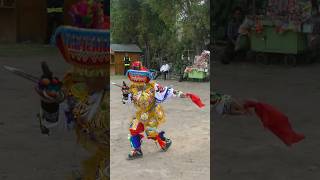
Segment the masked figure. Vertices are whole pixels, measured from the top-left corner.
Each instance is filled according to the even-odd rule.
[[[41,79],[36,89],[41,97],[42,103],[49,107],[60,106],[59,110],[64,118],[58,120],[66,123],[67,129],[74,129],[76,133],[78,142],[91,154],[91,157],[82,163],[83,170],[81,174],[81,179],[88,180],[94,180],[98,179],[105,180],[110,178],[106,175],[107,165],[109,161],[109,82],[109,43],[101,43],[108,42],[108,31],[68,27],[59,27],[54,38],[56,44],[67,63],[71,64],[72,68],[66,73],[61,83],[56,78],[52,77],[52,73],[46,73]],[[49,130],[52,126],[57,113],[50,111],[41,110],[40,117],[43,126]],[[61,87],[54,86],[59,84]],[[51,108],[52,111],[57,108]]]
[[[163,109],[161,103],[165,102],[172,97],[178,97],[183,98],[188,97],[188,93],[184,93],[180,91],[175,90],[170,87],[164,87],[157,83],[153,81],[153,74],[144,67],[142,65],[140,61],[136,61],[132,63],[131,69],[127,71],[127,76],[131,82],[130,86],[128,86],[124,83],[122,90],[123,96],[123,102],[126,103],[133,104],[136,109],[135,115],[131,120],[129,130],[129,139],[131,144],[132,150],[128,155],[128,159],[133,159],[138,158],[143,156],[141,148],[141,143],[145,133],[146,138],[154,140],[160,147],[163,151],[167,151],[170,146],[172,142],[169,138],[165,136],[165,132],[158,129],[160,125],[165,122],[165,114]]]

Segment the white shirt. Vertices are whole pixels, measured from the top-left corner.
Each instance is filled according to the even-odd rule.
[[[158,84],[156,84],[155,87],[155,99],[157,104],[159,104],[167,101],[173,97],[177,97],[176,96],[174,93],[174,89],[169,87],[163,87],[161,90],[158,88],[162,87]],[[128,100],[124,102],[127,104],[131,104],[132,102],[131,100],[132,94],[129,94],[128,96]]]
[[[158,88],[162,87],[158,84],[156,84],[155,87],[155,92],[156,90],[155,95],[156,103],[158,104],[166,101],[170,99],[170,98],[175,96],[173,92],[174,92],[174,89],[169,87],[163,87],[161,90]]]
[[[160,73],[161,72],[169,71],[170,67],[168,64],[164,64],[166,65],[162,65],[160,69]]]

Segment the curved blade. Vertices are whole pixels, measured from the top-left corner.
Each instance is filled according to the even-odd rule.
[[[35,83],[38,83],[39,82],[39,78],[35,76],[29,74],[19,69],[12,67],[4,65],[3,67],[8,71],[9,71],[17,75]]]
[[[114,82],[111,82],[111,84],[121,88],[124,87]]]

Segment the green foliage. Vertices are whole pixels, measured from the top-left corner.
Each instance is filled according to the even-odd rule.
[[[111,41],[113,42],[122,43],[126,43],[130,42],[134,43],[138,42],[137,36],[136,36],[138,31],[136,27],[139,21],[139,12],[136,10],[141,8],[140,7],[139,0],[111,0],[111,27],[112,25],[111,32],[112,36],[111,37]]]
[[[158,61],[165,57],[170,61],[175,63],[180,60],[181,54],[185,48],[200,52],[205,48],[205,43],[208,43],[210,26],[209,19],[209,0],[178,0],[174,1],[170,0],[111,0],[111,43],[136,43],[145,51],[148,62],[145,64],[150,65],[154,61]]]

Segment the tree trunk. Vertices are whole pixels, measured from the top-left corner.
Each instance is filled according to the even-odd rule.
[[[145,62],[145,66],[148,67],[150,66],[150,57],[151,59],[150,54],[150,49],[148,41],[145,41],[146,53]]]

